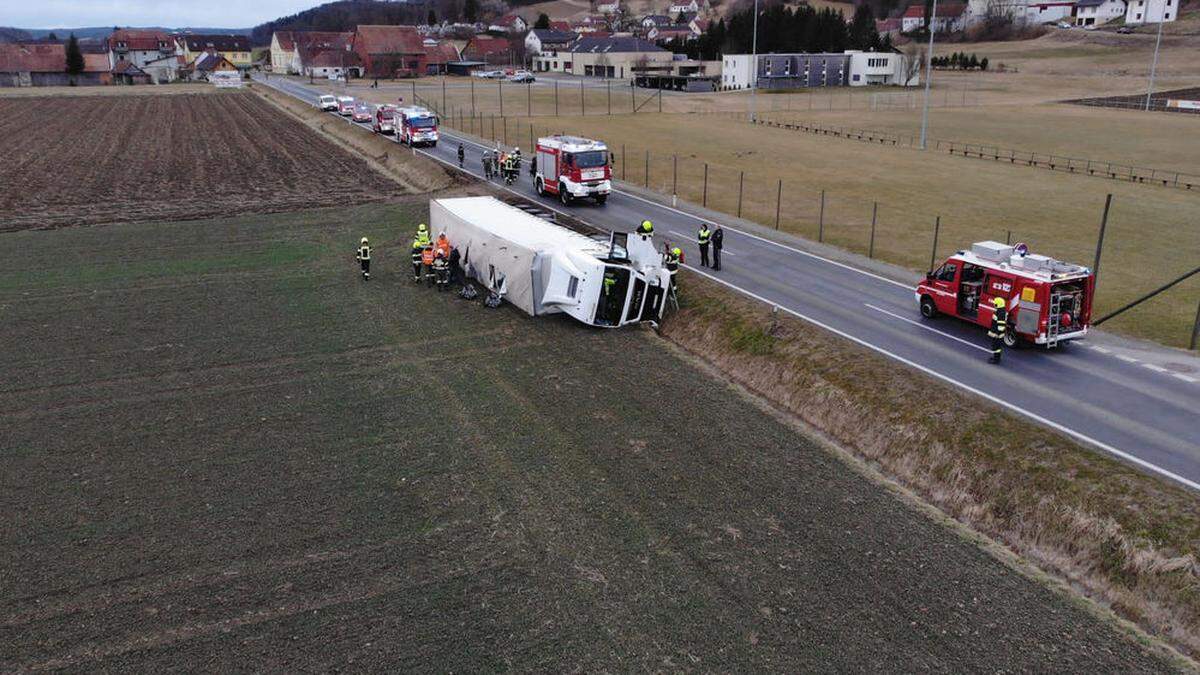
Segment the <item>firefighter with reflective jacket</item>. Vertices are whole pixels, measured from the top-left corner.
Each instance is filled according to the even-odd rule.
[[[701,258],[700,264],[705,267],[709,267],[709,246],[712,233],[707,224],[702,222],[698,231],[697,238],[697,242],[700,250]]]
[[[1002,351],[1004,344],[1004,338],[1007,331],[1007,312],[1005,308],[1005,302],[1003,298],[998,297],[993,300],[994,309],[991,324],[988,334],[991,339],[991,351],[990,363],[999,364],[1001,360]]]
[[[665,267],[671,274],[673,278],[677,272],[682,258],[682,249],[675,247],[668,250],[665,257]]]
[[[435,255],[432,266],[438,291],[440,292],[449,289],[450,268],[448,258],[448,254],[440,248],[435,249]]]
[[[649,236],[653,234],[653,223],[649,220],[643,220],[639,225],[636,230],[637,234],[645,236]]]
[[[357,251],[356,258],[360,263],[362,274],[364,281],[369,281],[370,277],[370,262],[371,250],[367,237],[361,239],[360,245]]]
[[[419,240],[422,246],[429,245],[431,241],[427,225],[424,223],[419,223],[417,230],[416,239]]]

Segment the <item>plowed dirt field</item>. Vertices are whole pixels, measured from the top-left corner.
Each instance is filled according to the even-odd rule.
[[[0,190],[0,231],[39,229],[129,221],[196,219],[216,215],[277,211],[378,200],[404,192],[402,187],[250,93],[103,97],[42,97],[0,100]]]

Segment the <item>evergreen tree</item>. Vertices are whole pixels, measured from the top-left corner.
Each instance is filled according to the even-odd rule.
[[[533,27],[533,28],[538,29],[550,29],[550,19],[547,13],[540,13]]]
[[[469,23],[474,23],[478,20],[479,6],[478,0],[465,0],[463,8],[463,13],[465,20]]]
[[[53,42],[58,40],[58,38],[55,32],[51,31],[47,36],[47,40]]]
[[[432,9],[428,10],[427,23],[429,25],[434,25],[438,23],[436,12]]]
[[[982,71],[986,71],[988,67],[989,62],[987,57],[983,57],[979,62],[979,66]]]
[[[975,53],[970,56],[969,65],[969,69],[975,70],[979,68],[979,61]]]
[[[69,75],[74,76],[82,74],[85,67],[84,58],[75,35],[72,33],[68,41],[66,48],[66,70]]]
[[[879,37],[875,25],[875,17],[869,4],[862,4],[856,8],[849,26],[849,41],[852,49],[868,49],[879,48]]]

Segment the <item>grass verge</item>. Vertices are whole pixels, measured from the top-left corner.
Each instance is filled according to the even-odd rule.
[[[738,383],[796,415],[957,520],[995,538],[1017,553],[1194,657],[1200,653],[1200,595],[1197,591],[1200,508],[1194,495],[1085,448],[1065,438],[891,363],[791,317],[773,317],[764,307],[690,275],[682,284],[681,311],[664,324],[663,336],[716,366]]]

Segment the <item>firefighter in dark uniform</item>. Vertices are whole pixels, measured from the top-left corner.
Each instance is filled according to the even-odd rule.
[[[673,283],[674,278],[679,268],[682,257],[682,252],[680,248],[676,247],[669,250],[665,256],[665,267],[671,274]]]
[[[414,237],[411,247],[411,257],[414,281],[418,283],[421,281],[422,273],[422,254],[424,246],[420,237]]]
[[[724,234],[722,228],[718,226],[713,232],[711,236],[713,252],[712,269],[717,272],[721,267],[721,252],[723,248],[723,238]]]
[[[637,234],[645,236],[651,236],[653,233],[653,225],[651,221],[647,220],[643,220],[636,229]]]
[[[444,251],[438,248],[435,253],[434,261],[432,266],[434,271],[437,288],[439,292],[448,290],[449,286],[450,268],[448,259]]]
[[[370,260],[371,250],[367,237],[361,239],[360,245],[357,251],[356,258],[360,263],[362,274],[364,281],[369,281],[370,277]]]
[[[1007,329],[1007,312],[1005,308],[1005,299],[998,297],[993,300],[994,309],[990,329],[988,334],[991,339],[991,355],[989,362],[995,364],[999,364],[1001,360],[1002,351],[1004,344],[1004,339]]]
[[[700,265],[707,268],[710,265],[709,260],[709,246],[712,233],[707,224],[708,223],[701,223],[697,237],[697,241],[700,251],[701,258]]]

